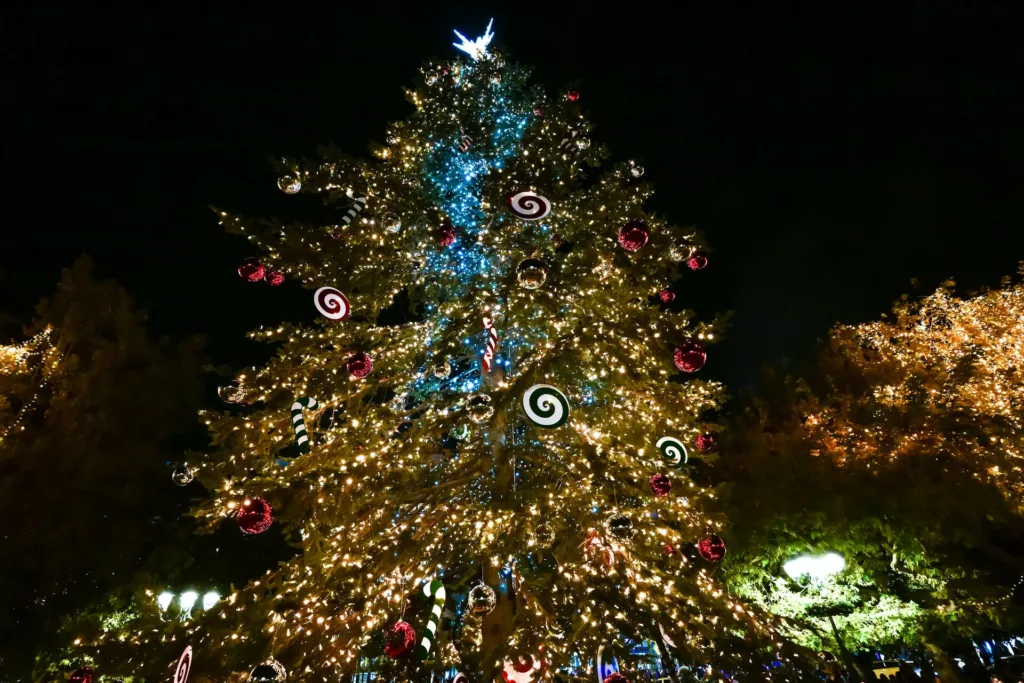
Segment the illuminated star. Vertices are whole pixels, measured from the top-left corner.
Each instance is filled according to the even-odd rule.
[[[484,34],[472,41],[468,39],[456,30],[454,33],[461,39],[462,43],[452,43],[456,48],[465,52],[471,56],[474,60],[479,60],[486,56],[488,47],[495,34],[490,30],[493,23],[493,17],[489,22],[488,26]]]

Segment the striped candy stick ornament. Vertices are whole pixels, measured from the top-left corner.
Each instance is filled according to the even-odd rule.
[[[310,450],[309,441],[304,420],[301,409],[306,408],[312,410],[317,408],[318,404],[314,398],[310,397],[298,398],[292,405],[291,410],[291,417],[293,422],[296,440],[300,454],[307,454]]]
[[[429,598],[433,597],[434,603],[420,642],[417,648],[417,655],[420,660],[425,660],[429,657],[440,626],[440,620],[446,599],[446,593],[443,583],[437,578],[424,584],[423,592]]]
[[[497,333],[490,318],[485,317],[483,320],[483,325],[488,336],[486,348],[482,360],[483,372],[489,372],[491,368],[497,345]]]
[[[460,134],[461,136],[458,147],[460,151],[464,153],[470,148],[472,141],[472,137],[466,134],[464,130],[460,128]]]
[[[350,206],[341,220],[344,224],[348,225],[365,207],[368,199],[364,196],[356,196],[353,190],[348,189],[345,194],[354,201]]]

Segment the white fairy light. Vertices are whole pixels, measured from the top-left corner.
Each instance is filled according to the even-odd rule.
[[[204,610],[208,610],[212,608],[220,599],[220,595],[215,591],[211,591],[204,594],[202,600],[202,606]]]
[[[820,582],[842,571],[845,566],[845,560],[840,554],[830,552],[820,556],[801,555],[788,561],[783,565],[783,569],[790,578],[797,580],[801,577],[808,576],[813,580]]]
[[[161,611],[166,611],[169,607],[173,600],[174,594],[168,591],[164,591],[158,595],[157,600],[157,604]]]
[[[191,611],[199,596],[197,592],[189,590],[184,592],[179,595],[179,604],[182,614],[182,619],[185,619],[191,616]]]
[[[494,35],[491,29],[493,22],[493,17],[489,22],[488,26],[484,34],[472,41],[468,39],[456,30],[454,33],[461,39],[462,43],[452,43],[456,48],[465,52],[471,56],[474,60],[479,60],[485,57],[487,53],[487,49]]]

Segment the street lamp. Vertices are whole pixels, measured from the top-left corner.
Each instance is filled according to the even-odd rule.
[[[820,583],[843,570],[845,566],[845,560],[840,554],[829,552],[819,556],[802,555],[789,560],[783,565],[783,569],[788,576],[796,582],[805,575],[813,581]]]

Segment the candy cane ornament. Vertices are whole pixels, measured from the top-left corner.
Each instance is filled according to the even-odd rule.
[[[417,648],[417,655],[420,660],[426,660],[430,655],[439,627],[441,617],[446,599],[446,593],[443,583],[437,578],[428,583],[424,583],[423,593],[429,598],[433,598],[434,603],[420,643]]]
[[[353,190],[348,189],[345,194],[354,201],[341,219],[345,225],[349,225],[354,219],[365,207],[368,199],[364,196],[355,196]]]
[[[490,318],[485,317],[483,320],[483,325],[488,336],[486,348],[483,355],[482,362],[483,372],[490,372],[497,345],[497,333]]]
[[[302,412],[303,408],[312,410],[317,408],[318,404],[314,398],[310,397],[298,398],[292,405],[291,410],[291,417],[293,422],[296,440],[300,454],[305,454],[309,452],[310,448],[308,436]]]

